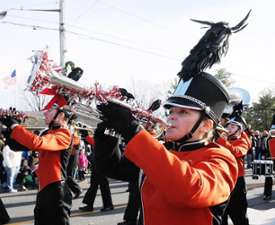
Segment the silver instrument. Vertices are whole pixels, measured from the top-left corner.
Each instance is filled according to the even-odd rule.
[[[238,87],[231,87],[233,88],[229,88],[229,96],[230,100],[229,101],[229,105],[225,108],[224,113],[231,114],[233,111],[233,106],[241,102],[242,101],[244,108],[244,109],[248,108],[251,103],[251,97],[248,91],[242,88]]]
[[[48,59],[48,55],[46,51],[36,51],[33,57],[33,65],[32,70],[27,82],[27,89],[37,95],[46,88],[50,88],[55,91],[56,94],[66,95],[69,99],[69,103],[78,117],[76,122],[94,129],[96,127],[97,123],[101,121],[99,113],[96,108],[96,104],[111,101],[130,109],[137,118],[145,127],[149,124],[151,129],[153,123],[155,128],[158,132],[157,136],[160,136],[159,132],[163,133],[166,123],[160,118],[155,117],[152,113],[152,111],[148,111],[128,102],[124,101],[125,97],[121,93],[118,87],[115,86],[111,89],[107,91],[103,90],[99,84],[96,82],[94,88],[88,88],[65,76],[63,74],[53,62],[54,61]]]

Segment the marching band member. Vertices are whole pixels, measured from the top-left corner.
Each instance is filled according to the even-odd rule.
[[[85,211],[93,211],[94,209],[93,205],[94,205],[95,200],[98,188],[100,188],[103,206],[101,209],[102,212],[106,212],[114,209],[109,183],[109,182],[106,176],[99,171],[96,165],[95,161],[94,146],[95,142],[93,137],[91,134],[87,134],[84,140],[92,146],[92,153],[90,164],[91,162],[91,167],[90,185],[87,191],[84,196],[82,202],[86,205],[79,207],[80,210]]]
[[[56,103],[53,106],[44,112],[45,120],[49,127],[41,136],[37,136],[22,126],[18,125],[17,121],[9,117],[1,121],[8,127],[8,132],[5,133],[7,139],[9,139],[9,144],[26,149],[39,152],[39,164],[37,174],[39,181],[39,191],[37,195],[36,204],[34,211],[35,225],[69,225],[69,220],[71,201],[72,197],[68,187],[64,181],[66,180],[66,167],[68,162],[69,150],[72,140],[72,135],[68,127],[68,123],[72,119],[73,115],[72,111],[68,108],[64,107],[59,107]]]
[[[222,225],[227,225],[228,215],[229,215],[234,225],[248,225],[249,223],[247,216],[247,209],[246,188],[244,176],[244,158],[248,151],[251,147],[251,141],[248,136],[244,131],[245,121],[239,114],[235,116],[230,118],[230,119],[225,126],[228,131],[228,135],[227,138],[224,136],[218,139],[216,142],[221,145],[230,150],[232,154],[236,157],[238,164],[239,171],[238,174],[238,179],[235,188],[231,194],[229,202],[224,214],[223,217]]]
[[[141,127],[129,110],[117,104],[111,102],[97,106],[103,116],[104,121],[95,132],[95,141],[96,157],[103,157],[102,149],[97,151],[97,146],[104,146],[110,137],[104,134],[103,125],[120,133],[127,143],[124,152],[124,156],[144,171],[145,176],[141,185],[142,211],[145,225],[165,225],[190,224],[190,220],[195,225],[211,225],[214,220],[218,223],[221,210],[217,210],[227,201],[236,183],[238,172],[238,167],[235,157],[226,149],[214,143],[208,134],[213,132],[228,101],[228,93],[222,84],[212,76],[206,73],[201,73],[186,82],[180,82],[174,96],[170,97],[164,106],[170,111],[169,117],[170,125],[167,129],[165,146],[160,143]],[[106,167],[116,168],[108,162],[113,153],[109,146],[109,152],[104,148]]]
[[[164,107],[169,110],[168,120],[169,124],[166,131],[164,144],[162,144],[143,128],[132,114],[131,110],[111,101],[98,105],[98,109],[101,113],[103,122],[99,124],[95,132],[95,156],[98,162],[106,166],[101,165],[101,169],[115,177],[116,171],[121,173],[120,178],[127,178],[128,171],[123,173],[121,162],[130,161],[145,173],[141,182],[142,217],[145,225],[190,225],[205,225],[220,224],[222,213],[230,194],[234,187],[238,176],[238,165],[234,156],[229,150],[215,143],[213,134],[220,120],[222,114],[229,101],[229,96],[225,87],[213,76],[202,71],[220,61],[221,56],[225,53],[228,46],[228,39],[231,33],[243,30],[250,11],[243,20],[234,27],[230,27],[224,22],[215,23],[197,20],[192,20],[210,26],[205,34],[191,51],[189,55],[182,63],[182,70],[178,73],[180,80],[173,96],[169,97]],[[118,145],[113,137],[103,134],[106,128],[121,134],[126,144],[123,154],[126,159],[122,161],[118,154],[114,154]],[[132,168],[133,172],[136,176],[138,170]],[[116,166],[115,161],[120,162]]]
[[[266,158],[267,159],[273,160],[273,168],[274,170],[275,156],[275,114],[274,114],[272,119],[272,123],[268,138],[266,140],[267,155]],[[271,200],[272,196],[272,190],[273,180],[272,176],[274,175],[269,175],[265,177],[264,194],[263,200]]]

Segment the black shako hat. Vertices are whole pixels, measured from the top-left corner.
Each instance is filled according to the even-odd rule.
[[[204,72],[200,72],[200,73],[186,81],[181,78],[174,93],[164,104],[164,108],[169,108],[174,106],[179,107],[202,111],[208,116],[209,116],[217,125],[225,108],[229,102],[229,96],[228,92],[223,84],[217,79],[213,76],[209,74]]]

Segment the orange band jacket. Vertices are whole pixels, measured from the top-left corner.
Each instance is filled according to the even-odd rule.
[[[71,134],[68,129],[62,128],[52,130],[48,130],[45,135],[38,136],[29,131],[22,126],[18,125],[13,130],[10,137],[28,149],[39,152],[39,165],[37,170],[37,174],[39,181],[39,189],[41,190],[49,184],[54,182],[63,180],[66,173],[65,170],[69,155],[68,149],[71,143]]]
[[[203,147],[189,151],[183,151],[179,152],[173,151],[169,151],[146,131],[142,130],[131,139],[124,151],[124,157],[133,162],[135,165],[143,170],[145,175],[141,188],[141,193],[144,225],[212,225],[213,217],[209,207],[218,205],[228,200],[228,198],[235,185],[238,174],[238,166],[235,158],[230,151],[218,145],[213,143]],[[97,149],[97,142],[95,141],[95,149]]]
[[[248,136],[245,132],[242,132],[241,137],[237,139],[231,140],[226,140],[223,138],[219,138],[217,141],[217,143],[221,145],[230,150],[232,154],[236,157],[238,163],[238,167],[239,173],[238,177],[243,177],[244,175],[244,158],[247,153],[252,146],[252,143]]]

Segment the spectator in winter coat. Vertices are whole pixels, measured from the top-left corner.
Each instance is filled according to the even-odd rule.
[[[14,187],[15,180],[20,168],[22,156],[22,152],[20,151],[18,152],[12,151],[8,145],[5,145],[3,149],[3,155],[4,161],[3,161],[7,176],[7,191],[10,192],[17,192],[17,191]]]

